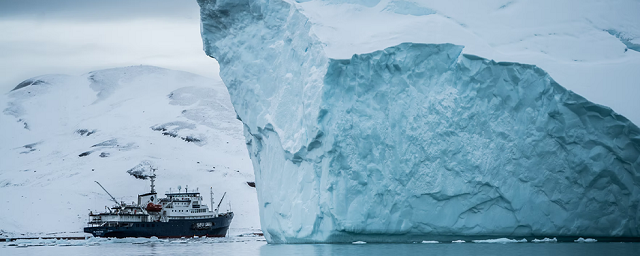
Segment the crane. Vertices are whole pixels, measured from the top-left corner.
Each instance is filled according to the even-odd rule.
[[[217,217],[219,209],[219,208],[226,194],[226,192],[224,192],[223,196],[222,196],[220,201],[218,205],[215,210],[215,214]]]
[[[111,198],[116,204],[116,205],[120,205],[120,203],[105,189],[99,182],[95,181]]]

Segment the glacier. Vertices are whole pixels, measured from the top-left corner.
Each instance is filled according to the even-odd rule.
[[[640,238],[640,129],[626,118],[563,87],[540,67],[514,62],[498,62],[464,52],[464,46],[447,43],[398,43],[367,52],[354,48],[350,58],[335,58],[343,55],[334,42],[321,35],[326,28],[307,16],[314,14],[298,2],[277,0],[198,0],[201,10],[201,31],[205,53],[220,62],[220,74],[229,91],[238,118],[243,122],[246,141],[255,174],[262,229],[269,243],[370,242],[508,238],[579,237]],[[351,6],[375,6],[379,1],[346,1]],[[398,14],[417,15],[409,12],[394,10]],[[425,11],[424,15],[430,16],[436,11]]]

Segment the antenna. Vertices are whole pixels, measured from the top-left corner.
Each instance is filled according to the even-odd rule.
[[[117,205],[119,205],[118,201],[102,186],[99,182],[95,181],[111,198],[116,204]]]
[[[178,192],[179,194],[181,192],[181,188],[183,188],[179,185],[177,186]]]
[[[185,193],[188,192],[188,185],[186,185],[185,188]]]

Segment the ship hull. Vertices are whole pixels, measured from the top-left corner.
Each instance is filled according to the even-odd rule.
[[[196,219],[170,220],[167,222],[118,222],[108,223],[99,227],[84,227],[84,233],[90,233],[97,237],[113,237],[117,238],[132,237],[150,237],[154,236],[160,238],[170,238],[191,237],[195,236],[204,237],[224,237],[233,218],[233,213],[227,213],[214,218]]]

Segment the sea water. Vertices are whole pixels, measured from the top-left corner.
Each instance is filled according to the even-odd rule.
[[[449,255],[454,256],[461,255],[536,255],[640,255],[640,243],[530,243],[476,243],[472,242],[458,243],[443,242],[437,243],[387,244],[363,243],[347,244],[281,244],[277,245],[267,244],[263,238],[259,238],[187,239],[93,239],[73,241],[61,240],[20,240],[12,242],[0,242],[0,255],[62,255],[66,256],[85,255],[121,255],[240,255],[244,256],[261,255],[347,255],[351,256],[428,255]]]

